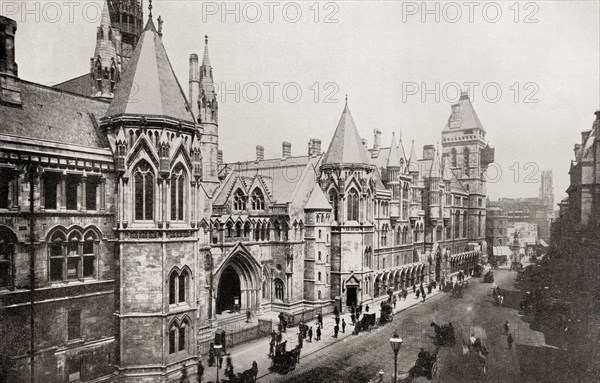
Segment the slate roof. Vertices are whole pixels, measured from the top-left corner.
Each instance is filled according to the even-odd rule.
[[[321,157],[297,156],[299,157],[289,157],[285,159],[268,159],[260,161],[255,161],[241,162],[227,165],[230,170],[229,174],[224,181],[222,187],[218,190],[214,201],[215,205],[221,205],[225,203],[237,179],[240,178],[249,186],[254,178],[258,175],[268,190],[270,194],[272,202],[280,204],[292,202],[296,188],[303,178],[303,175],[308,171],[314,172],[313,165],[318,169],[318,162]]]
[[[323,161],[324,164],[363,164],[370,165],[370,160],[368,154],[362,143],[355,124],[352,117],[347,102],[346,104],[333,137]]]
[[[98,129],[95,121],[105,114],[108,107],[107,102],[92,98],[66,92],[41,85],[20,80],[22,107],[0,106],[0,134],[12,135],[53,142],[65,143],[95,148],[108,148],[108,144],[105,138]]]
[[[107,117],[121,114],[146,115],[154,115],[165,116],[193,123],[194,119],[184,93],[176,77],[161,39],[156,30],[153,22],[150,17],[136,47],[127,67],[122,75],[121,80],[117,86],[114,99],[107,112]]]
[[[305,206],[305,209],[326,210],[332,210],[332,208],[320,187],[317,185],[315,185]]]
[[[86,96],[90,96],[92,92],[92,79],[89,72],[82,75],[58,84],[54,85],[54,88],[81,95]]]
[[[443,131],[462,129],[480,129],[485,132],[485,130],[474,108],[470,101],[468,94],[463,93],[457,103],[452,106],[453,112],[449,118]],[[451,121],[454,121],[455,127],[450,127],[453,126]],[[457,113],[453,113],[455,109]]]

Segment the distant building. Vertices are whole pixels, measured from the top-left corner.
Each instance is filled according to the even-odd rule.
[[[545,196],[546,199],[537,197],[529,198],[501,198],[496,201],[489,201],[489,207],[497,207],[503,210],[507,217],[507,227],[513,227],[518,223],[526,223],[535,224],[538,229],[537,237],[548,242],[550,238],[550,228],[554,215],[553,207],[547,204],[549,196]]]

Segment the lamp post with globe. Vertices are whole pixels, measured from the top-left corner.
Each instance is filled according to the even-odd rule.
[[[397,358],[403,341],[402,340],[399,336],[397,331],[395,331],[393,335],[390,339],[390,344],[394,353],[394,383],[398,382],[397,381]]]
[[[214,344],[215,356],[216,361],[217,373],[216,382],[218,383],[220,382],[219,378],[219,374],[220,366],[219,360],[221,356],[221,352],[223,347],[221,344],[216,344],[215,346]]]

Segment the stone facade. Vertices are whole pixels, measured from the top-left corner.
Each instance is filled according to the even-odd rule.
[[[206,39],[202,66],[195,55],[190,56],[190,80],[187,95],[178,83],[161,40],[161,23],[149,18],[144,28],[138,22],[141,17],[138,1],[108,1],[105,6],[87,81],[80,78],[52,88],[19,79],[14,58],[15,21],[0,18],[5,44],[2,48],[0,122],[0,297],[1,319],[0,372],[14,381],[28,381],[33,371],[37,381],[85,381],[162,382],[179,380],[185,371],[193,378],[198,357],[197,343],[210,337],[220,323],[243,316],[246,310],[294,313],[320,307],[324,312],[355,303],[379,301],[405,286],[450,278],[456,272],[473,268],[485,246],[485,182],[481,176],[494,151],[483,143],[485,132],[466,95],[452,108],[452,116],[442,134],[442,148],[426,145],[419,159],[413,145],[407,157],[401,139],[383,147],[376,129],[372,148],[365,148],[346,104],[327,153],[321,152],[321,139],[310,139],[307,155],[293,156],[290,142],[282,145],[282,158],[264,159],[264,148],[257,147],[257,160],[224,165],[218,139],[218,107]]]

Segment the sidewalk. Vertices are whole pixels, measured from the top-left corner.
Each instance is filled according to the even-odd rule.
[[[268,369],[271,365],[271,360],[268,356],[270,337],[266,337],[237,346],[229,351],[235,374],[240,373],[252,367],[252,362],[256,361],[258,365],[258,379],[270,373]],[[342,341],[351,336],[354,329],[350,317],[351,313],[347,312],[340,315],[340,331],[337,338],[333,338],[335,322],[334,314],[324,315],[321,341],[315,341],[316,320],[305,322],[309,327],[313,326],[313,339],[311,343],[304,339],[300,362],[296,368],[302,368],[302,358],[338,342]],[[421,298],[417,299],[410,288],[406,301],[402,300],[398,301],[394,313],[400,312],[423,302]],[[288,341],[286,348],[287,352],[296,347],[298,340],[298,327],[287,328],[287,333],[283,333],[283,341]],[[202,382],[216,382],[217,366],[208,367],[207,355],[202,355],[202,362],[205,368]],[[370,305],[369,313],[375,313],[378,321],[380,317],[380,300]],[[226,364],[226,356],[223,360],[223,367],[219,372],[219,379],[223,381]],[[426,301],[442,293],[437,289],[432,291],[432,295],[427,295]],[[341,319],[345,320],[347,324],[345,333],[341,333]],[[272,314],[275,318],[274,327],[277,322],[277,313],[269,313],[264,315],[269,319]],[[367,306],[363,305],[363,314]]]

